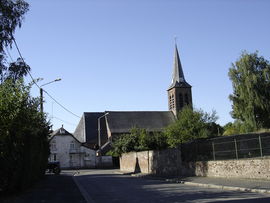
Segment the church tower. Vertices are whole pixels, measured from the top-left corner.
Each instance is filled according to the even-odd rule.
[[[188,105],[192,106],[192,100],[191,85],[190,85],[186,82],[181,64],[177,47],[177,45],[175,45],[175,49],[174,62],[173,69],[172,82],[168,90],[168,102],[169,110],[173,112],[175,116],[176,116],[179,111],[186,105]]]

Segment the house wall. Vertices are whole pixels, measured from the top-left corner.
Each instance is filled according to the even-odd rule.
[[[82,147],[80,142],[79,142],[70,135],[55,135],[50,141],[50,151],[51,153],[49,159],[51,161],[59,161],[60,163],[60,167],[63,168],[80,168],[91,167],[95,167],[95,151],[87,148],[83,146]]]

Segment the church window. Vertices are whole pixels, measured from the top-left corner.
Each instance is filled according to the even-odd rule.
[[[179,105],[180,109],[183,108],[184,104],[183,100],[183,96],[180,92],[179,97]]]
[[[169,107],[171,111],[172,108],[172,98],[170,94],[169,99]]]

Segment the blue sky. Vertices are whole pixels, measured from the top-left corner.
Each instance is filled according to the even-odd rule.
[[[174,37],[177,36],[177,43],[186,80],[193,86],[192,90],[194,106],[208,112],[215,109],[219,117],[218,123],[223,125],[232,120],[230,115],[231,105],[228,97],[232,90],[231,83],[228,77],[228,70],[233,62],[237,60],[244,49],[251,53],[258,50],[259,54],[269,60],[270,47],[269,43],[270,29],[269,25],[270,13],[270,1],[263,0],[137,0],[29,0],[30,10],[26,15],[22,27],[16,31],[15,37],[25,59],[32,69],[32,75],[36,78],[45,78],[40,84],[48,82],[60,77],[62,81],[48,85],[44,87],[51,95],[67,108],[79,116],[84,112],[92,112],[110,110],[121,110],[126,111],[139,110],[168,110],[166,89],[170,86],[172,72],[174,48]],[[53,123],[54,129],[59,128],[63,124],[66,129],[73,132],[80,119],[67,113],[46,95],[44,109]],[[11,54],[14,59],[19,56],[15,50],[11,50]],[[33,86],[33,95],[38,97],[38,89]]]

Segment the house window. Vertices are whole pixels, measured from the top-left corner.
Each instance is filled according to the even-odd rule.
[[[73,141],[71,141],[70,145],[70,149],[73,150],[75,149],[75,142]]]
[[[53,154],[53,161],[56,161],[57,159],[56,154]]]
[[[51,149],[52,151],[56,151],[57,150],[56,145],[56,141],[55,140],[51,142]]]

